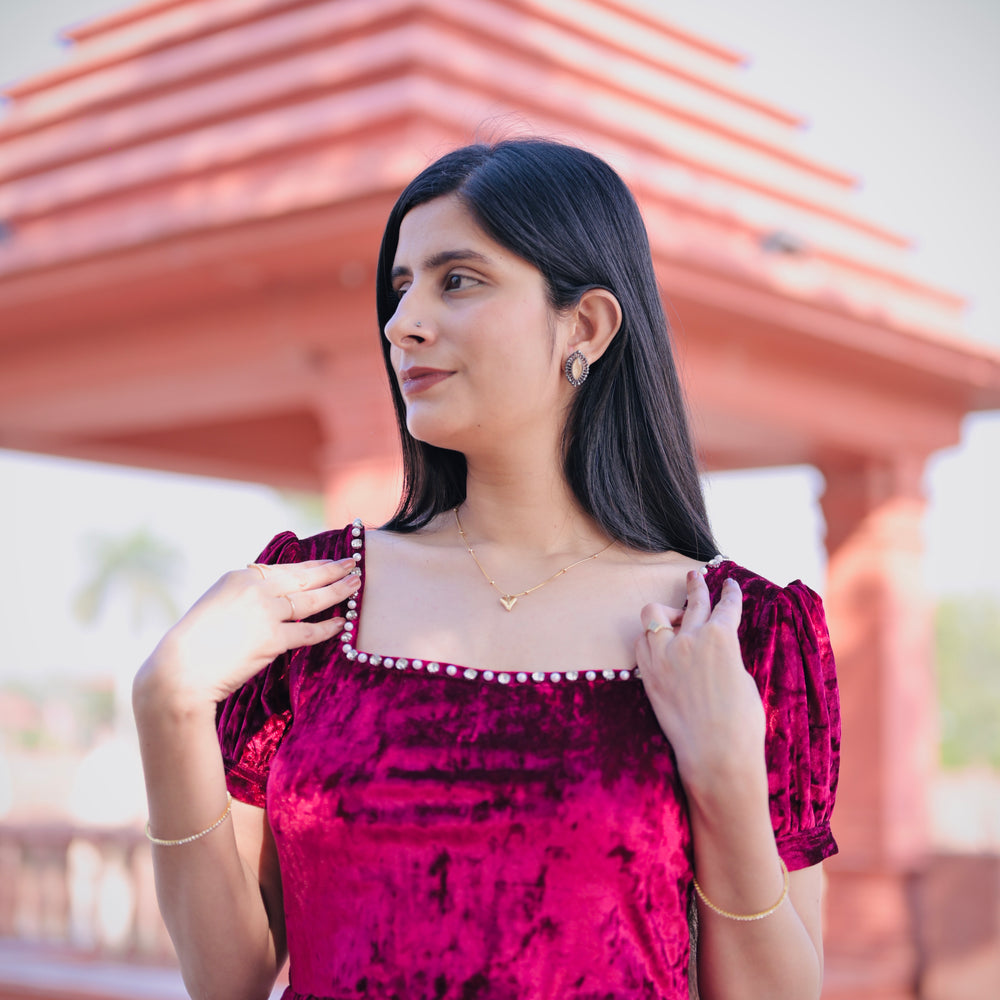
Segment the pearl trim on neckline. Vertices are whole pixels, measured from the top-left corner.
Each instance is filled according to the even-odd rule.
[[[358,600],[352,596],[347,602],[346,621],[340,639],[345,657],[350,661],[364,665],[381,666],[388,670],[410,671],[503,685],[513,685],[548,682],[553,683],[606,680],[611,681],[626,681],[640,678],[639,668],[549,672],[545,671],[495,671],[491,669],[474,669],[454,664],[410,658],[379,655],[357,649],[353,644],[358,616]],[[351,546],[355,562],[361,562],[362,556],[364,525],[360,519],[354,519],[351,529]],[[719,554],[706,564],[711,568],[717,568],[726,558]]]

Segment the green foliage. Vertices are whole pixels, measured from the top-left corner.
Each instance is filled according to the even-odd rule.
[[[119,592],[129,598],[132,627],[138,631],[149,612],[158,613],[163,622],[170,623],[178,617],[178,609],[170,594],[170,588],[180,562],[180,554],[176,548],[155,538],[147,529],[141,528],[125,536],[92,536],[88,541],[93,573],[76,597],[74,608],[77,617],[85,623],[92,623],[99,617],[105,603],[113,592]]]
[[[58,676],[43,681],[17,680],[0,681],[0,704],[4,705],[8,717],[5,721],[3,735],[9,746],[29,751],[73,749],[83,751],[92,746],[99,735],[111,729],[114,722],[114,694],[112,686],[107,681],[81,680],[72,676]]]
[[[988,597],[945,599],[938,605],[935,622],[936,665],[941,719],[941,752],[943,765],[950,768],[984,765],[1000,770],[1000,600]]]

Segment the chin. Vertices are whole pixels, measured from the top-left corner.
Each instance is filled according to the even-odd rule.
[[[461,436],[457,434],[457,429],[452,426],[446,426],[440,421],[412,415],[407,418],[407,429],[411,437],[425,444],[444,449],[461,451],[462,449],[458,442]]]

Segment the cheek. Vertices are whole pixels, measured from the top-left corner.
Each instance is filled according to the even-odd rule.
[[[401,352],[395,346],[390,346],[388,352],[389,363],[394,373],[398,373],[401,361]]]

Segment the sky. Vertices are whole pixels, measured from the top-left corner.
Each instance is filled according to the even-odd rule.
[[[1000,348],[1000,284],[995,277],[1000,219],[1000,128],[996,105],[1000,89],[1000,4],[993,0],[838,0],[838,4],[776,0],[645,0],[687,28],[748,55],[745,83],[749,91],[804,115],[810,122],[801,151],[864,178],[858,209],[914,239],[913,273],[968,297],[967,333]],[[177,602],[185,607],[221,573],[254,557],[271,535],[287,527],[302,532],[317,530],[302,511],[265,487],[0,452],[0,512],[8,529],[0,588],[0,678],[134,669],[167,623],[153,620],[133,631],[123,603],[112,604],[95,626],[83,627],[72,615],[73,598],[88,577],[90,548],[96,535],[122,536],[143,527],[177,548],[183,558],[173,585]],[[948,597],[988,592],[1000,599],[1000,535],[994,524],[1000,505],[1000,413],[968,419],[960,446],[937,455],[928,467],[927,583],[932,595]],[[782,583],[797,577],[823,591],[822,521],[816,502],[823,480],[811,469],[713,475],[707,484],[710,512],[725,553]],[[56,39],[59,29],[124,6],[112,0],[0,0],[0,85],[60,64],[67,55]]]

